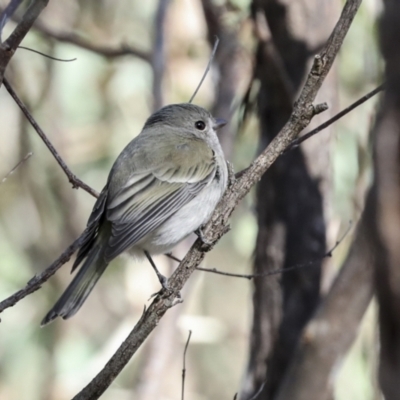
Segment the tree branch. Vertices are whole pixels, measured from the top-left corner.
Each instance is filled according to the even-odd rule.
[[[251,165],[245,173],[229,187],[203,231],[206,241],[215,244],[226,231],[228,219],[239,202],[292,141],[305,128],[320,109],[312,104],[320,87],[329,71],[361,3],[361,0],[347,0],[340,18],[334,30],[320,54],[316,56],[311,70],[298,100],[295,104],[293,112],[286,125],[271,143]],[[195,269],[204,258],[205,252],[211,250],[212,246],[204,244],[198,238],[169,280],[169,291],[162,293],[155,298],[126,339],[100,372],[84,389],[75,396],[74,400],[98,399],[118,375],[170,307],[174,305],[180,291]]]
[[[0,85],[3,80],[5,71],[8,64],[15,52],[17,48],[31,28],[35,21],[38,17],[42,11],[47,5],[49,0],[33,0],[30,4],[22,18],[6,41],[0,44]],[[2,26],[5,22],[3,19]]]
[[[3,29],[8,20],[10,19],[20,5],[22,1],[23,0],[11,0],[1,13],[0,18],[0,42],[2,42],[2,37]]]
[[[20,108],[21,110],[33,127],[43,141],[54,157],[66,175],[73,188],[81,188],[93,196],[97,198],[99,193],[75,176],[68,167],[50,141],[44,132],[40,127],[32,115],[17,95],[6,78],[5,77],[3,82],[5,87]]]

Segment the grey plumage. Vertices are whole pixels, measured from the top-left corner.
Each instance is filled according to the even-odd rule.
[[[179,104],[165,107],[149,117],[141,133],[127,145],[115,162],[110,172],[107,183],[96,202],[88,222],[86,233],[74,264],[73,271],[83,262],[77,274],[62,296],[42,321],[42,326],[60,315],[65,319],[73,316],[83,303],[111,260],[126,250],[136,256],[142,256],[145,250],[152,255],[168,252],[179,242],[207,221],[226,188],[227,180],[227,166],[215,130],[221,125],[203,108],[190,104]]]

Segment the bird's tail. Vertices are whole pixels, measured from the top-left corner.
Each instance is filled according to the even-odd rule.
[[[41,326],[46,325],[59,316],[65,319],[69,318],[75,314],[80,308],[94,287],[98,280],[105,270],[108,264],[104,260],[102,248],[101,244],[95,244],[89,253],[79,271],[60,298],[53,307],[47,314],[41,322]]]

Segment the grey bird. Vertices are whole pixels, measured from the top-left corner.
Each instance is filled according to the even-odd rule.
[[[81,267],[68,287],[42,321],[42,326],[50,322],[59,316],[66,319],[74,315],[80,308],[111,261],[123,252],[127,251],[134,256],[139,257],[147,256],[151,262],[151,255],[167,253],[173,249],[178,243],[207,222],[226,189],[228,177],[227,165],[215,131],[227,122],[215,118],[206,110],[198,106],[190,104],[175,104],[164,107],[150,116],[146,122],[141,133],[128,144],[114,163],[105,186],[95,204],[88,221],[85,235],[71,271]]]

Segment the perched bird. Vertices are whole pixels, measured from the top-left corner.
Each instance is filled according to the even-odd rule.
[[[72,271],[81,265],[77,274],[60,298],[42,321],[42,326],[50,322],[59,316],[66,319],[74,315],[82,305],[110,262],[125,250],[136,257],[146,255],[151,263],[151,255],[167,253],[182,240],[207,222],[226,188],[228,177],[227,165],[215,130],[226,124],[224,120],[216,119],[206,110],[198,106],[190,104],[175,104],[164,107],[150,116],[146,122],[141,133],[128,144],[114,163],[105,186],[95,204],[88,221],[86,231]],[[164,277],[156,271],[161,283],[165,286]]]

